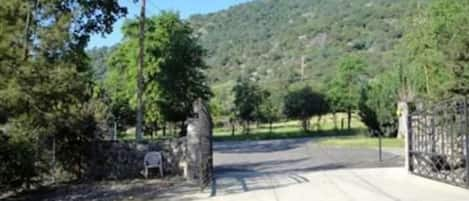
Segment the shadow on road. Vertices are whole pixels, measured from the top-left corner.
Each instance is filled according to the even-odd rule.
[[[400,155],[384,152],[382,163],[378,159],[377,151],[369,149],[359,149],[324,147],[314,142],[314,138],[304,138],[300,139],[260,141],[216,142],[214,148],[215,154],[215,179],[212,188],[212,195],[225,195],[262,190],[269,190],[298,184],[309,183],[308,179],[302,176],[306,173],[352,168],[366,168],[389,167],[403,166],[403,159]]]
[[[310,143],[310,139],[301,139],[278,140],[268,141],[247,141],[242,143],[236,142],[232,142],[214,143],[214,151],[221,153],[228,153],[232,154],[237,153],[258,153],[269,152],[285,151],[297,148],[306,143]]]

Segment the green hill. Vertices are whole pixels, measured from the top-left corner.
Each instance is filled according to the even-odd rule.
[[[363,54],[372,66],[369,73],[374,74],[392,63],[392,57],[388,55],[404,34],[404,21],[411,12],[411,1],[407,0],[262,0],[256,0],[251,2],[232,7],[226,10],[206,15],[197,15],[189,18],[194,28],[200,35],[202,45],[208,50],[207,63],[212,67],[209,73],[215,91],[224,91],[240,76],[254,76],[271,88],[277,88],[281,86],[287,86],[300,79],[302,56],[304,56],[304,75],[312,86],[318,89],[334,74],[336,67],[336,61],[343,56],[352,52]]]
[[[254,77],[259,80],[262,86],[272,91],[273,98],[279,105],[288,88],[300,84],[302,61],[304,57],[304,81],[318,91],[322,90],[325,83],[335,75],[338,60],[344,56],[353,53],[362,55],[369,63],[368,73],[371,78],[398,61],[393,55],[393,50],[405,33],[405,25],[409,18],[415,10],[415,0],[254,0],[219,12],[203,15],[195,15],[188,19],[196,32],[200,37],[200,43],[207,51],[206,62],[211,67],[208,72],[212,88],[215,93],[215,100],[225,113],[232,107],[232,96],[231,89],[239,77]],[[96,79],[103,78],[104,59],[108,57],[109,49],[94,49],[96,57],[92,58]]]

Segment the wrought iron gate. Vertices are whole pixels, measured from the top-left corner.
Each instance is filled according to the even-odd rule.
[[[409,115],[409,134],[408,138],[409,142],[409,167],[411,172],[417,175],[459,186],[469,188],[469,115],[468,98],[457,98],[435,104],[417,106],[417,110]]]

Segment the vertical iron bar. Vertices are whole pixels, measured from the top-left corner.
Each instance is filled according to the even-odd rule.
[[[430,123],[431,128],[431,132],[430,135],[431,133],[430,139],[431,137],[431,152],[432,154],[436,153],[436,138],[435,125],[435,121],[434,123],[436,116],[436,111],[433,111],[431,115]]]
[[[422,120],[422,128],[419,133],[420,139],[418,143],[420,145],[421,149],[419,151],[422,153],[426,154],[425,149],[426,140],[425,142],[425,136],[427,132],[427,116],[428,114],[426,110],[424,113],[424,118]]]
[[[416,128],[415,133],[413,137],[415,140],[414,144],[414,148],[416,152],[420,150],[420,146],[422,145],[419,145],[420,139],[421,128],[423,123],[422,119],[423,117],[423,112],[419,112],[419,114],[415,117],[417,117],[416,120],[415,124]]]
[[[424,143],[423,142],[422,135],[425,130],[425,122],[426,114],[422,108],[422,115],[420,119],[420,122],[419,129],[417,137],[418,137],[417,142],[418,151],[422,153],[424,153],[423,152],[422,148]]]
[[[440,119],[440,133],[439,135],[441,143],[441,149],[440,153],[444,154],[445,152],[446,154],[446,146],[445,148],[446,139],[445,134],[447,131],[446,127],[445,129],[446,124],[445,120],[446,112],[445,110],[442,110],[440,116],[441,114],[439,121]]]
[[[413,135],[412,118],[412,114],[411,114],[407,116],[408,120],[407,122],[408,124],[407,144],[406,148],[408,149],[406,158],[407,166],[407,171],[408,171],[412,172],[413,170],[412,165],[413,167],[412,162],[413,143],[412,140]]]
[[[431,136],[433,131],[432,127],[432,123],[431,123],[433,116],[434,109],[432,108],[430,109],[429,107],[429,109],[426,121],[427,131],[425,136],[426,138],[425,144],[426,149],[426,153],[431,153],[431,145],[432,147]]]
[[[468,123],[469,125],[468,116],[468,106],[467,108],[468,101],[466,96],[464,99],[464,104],[463,108],[464,110],[464,130],[466,141],[465,139],[466,149],[465,165],[466,171],[466,184],[468,188],[469,186],[469,136]]]
[[[428,125],[428,111],[425,111],[425,122],[424,126],[425,124],[424,131],[422,136],[423,140],[423,143],[421,143],[423,147],[423,151],[426,155],[427,153],[427,141]]]
[[[450,116],[449,120],[451,129],[450,128],[450,133],[449,133],[451,141],[450,144],[451,149],[450,150],[449,156],[446,157],[447,164],[444,165],[449,165],[450,172],[449,173],[450,178],[446,180],[450,180],[453,184],[455,179],[454,176],[453,177],[455,171],[454,170],[451,164],[451,163],[454,159],[455,143],[456,142],[454,138],[455,138],[455,132],[457,132],[457,128],[455,128],[456,120],[456,115],[457,115],[454,110],[455,105],[450,104],[449,106]]]

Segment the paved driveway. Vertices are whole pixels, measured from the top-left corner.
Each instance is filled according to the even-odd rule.
[[[379,162],[379,155],[377,150],[369,149],[351,149],[326,147],[314,142],[314,139],[294,139],[290,140],[253,141],[247,142],[219,142],[214,144],[215,156],[214,162],[217,175],[223,177],[223,175],[235,172],[256,172],[262,174],[294,173],[351,168],[361,168],[392,167],[403,166],[404,158],[397,154],[393,154],[386,152],[383,153],[383,161]]]
[[[210,201],[469,201],[469,190],[464,189],[437,182],[408,174],[403,167],[402,150],[389,150],[383,154],[383,162],[378,162],[378,151],[368,149],[345,149],[320,146],[311,139],[297,139],[293,140],[259,141],[253,142],[218,142],[214,144],[215,182],[211,189],[204,192],[195,193],[190,191],[187,193],[176,191],[166,196],[164,200],[179,201],[205,200]]]
[[[390,150],[383,153],[383,162],[378,161],[378,151],[371,149],[350,149],[325,147],[317,143],[312,139],[296,139],[294,140],[283,140],[244,142],[218,142],[214,144],[215,170],[216,179],[211,191],[213,197],[198,197],[204,200],[243,201],[297,201],[301,200],[338,201],[435,201],[469,201],[469,191],[461,188],[455,187],[410,175],[403,168],[404,161],[401,150]]]

